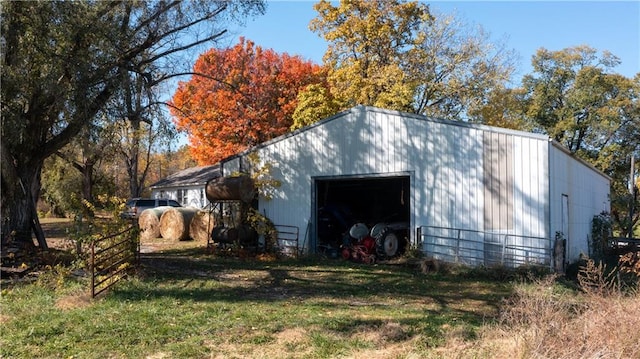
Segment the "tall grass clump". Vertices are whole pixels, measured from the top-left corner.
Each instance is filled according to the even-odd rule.
[[[637,327],[640,316],[640,295],[636,289],[621,288],[616,271],[608,271],[606,267],[589,259],[578,273],[577,288],[564,285],[553,275],[538,279],[531,283],[516,284],[513,294],[504,304],[498,322],[485,326],[476,342],[453,350],[457,357],[468,358],[558,358],[640,358],[640,332]]]

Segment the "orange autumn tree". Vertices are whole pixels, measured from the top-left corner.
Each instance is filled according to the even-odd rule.
[[[171,102],[172,107],[171,111],[178,129],[187,133],[192,157],[201,165],[213,164],[224,158],[288,132],[293,122],[292,116],[297,105],[297,94],[309,85],[323,82],[327,75],[320,66],[296,56],[291,56],[285,53],[279,54],[270,49],[262,49],[251,41],[240,38],[239,43],[231,48],[223,49],[212,49],[200,55],[194,66],[194,74],[188,82],[180,82]]]

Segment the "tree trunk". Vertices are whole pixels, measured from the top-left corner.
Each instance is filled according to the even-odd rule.
[[[130,138],[131,142],[128,152],[125,155],[127,168],[127,172],[129,177],[129,184],[130,194],[132,198],[141,197],[144,189],[144,185],[150,167],[151,159],[151,142],[153,141],[151,132],[148,135],[149,140],[144,153],[142,153],[142,149],[143,143],[142,139],[141,124],[142,120],[134,114],[129,115],[129,121],[131,124],[131,134]],[[140,167],[140,159],[141,155],[144,155],[144,165]],[[150,127],[149,132],[153,131]]]
[[[93,192],[93,185],[94,181],[93,177],[94,169],[94,162],[86,162],[84,166],[81,168],[82,180],[82,186],[83,198],[90,203],[94,205]],[[95,214],[90,207],[83,206],[84,210],[86,216],[93,217]]]
[[[134,135],[133,142],[131,146],[131,151],[129,154],[129,159],[127,162],[127,170],[129,177],[129,185],[131,198],[135,198],[140,197],[142,191],[138,181],[139,154],[139,143],[138,136],[139,121],[138,124],[137,129],[134,125]],[[137,122],[132,122],[133,124]]]
[[[73,159],[66,156],[62,153],[59,150],[56,155],[69,163],[73,167],[78,170],[81,175],[82,181],[82,193],[83,199],[89,203],[94,204],[93,192],[94,176],[94,166],[97,161],[96,156],[90,156],[90,158],[85,159],[84,162],[74,161]],[[83,206],[83,215],[87,217],[93,217],[95,214],[90,207]]]
[[[23,249],[33,249],[34,245],[32,232],[36,234],[40,248],[44,250],[49,249],[37,216],[35,197],[37,198],[38,193],[32,193],[39,190],[39,174],[43,163],[35,164],[31,163],[20,166],[3,166],[2,179],[3,184],[2,193],[2,213],[3,217],[2,230],[2,245],[13,246]]]
[[[61,151],[56,151],[55,154],[60,158],[68,163],[80,173],[82,180],[82,198],[89,203],[94,204],[93,191],[93,186],[95,182],[94,177],[94,169],[96,164],[99,160],[101,154],[95,153],[85,157],[81,160],[76,161],[73,157],[73,154],[69,155]],[[93,217],[95,214],[90,207],[84,206],[83,214],[88,217]],[[93,152],[89,148],[88,152]],[[40,198],[38,196],[34,198]]]

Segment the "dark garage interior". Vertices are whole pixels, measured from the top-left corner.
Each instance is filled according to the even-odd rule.
[[[349,235],[349,230],[355,223],[364,223],[370,231],[374,225],[382,222],[389,223],[396,223],[401,222],[408,226],[410,215],[410,176],[397,176],[393,177],[337,178],[315,180],[318,251],[333,253],[349,240],[353,240]],[[406,229],[402,229],[397,232],[401,237],[405,245],[409,234]]]

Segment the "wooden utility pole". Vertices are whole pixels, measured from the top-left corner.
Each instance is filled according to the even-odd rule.
[[[633,154],[631,157],[630,173],[629,180],[629,191],[630,195],[629,210],[629,219],[628,238],[633,238],[633,224],[634,212],[637,190],[636,192],[635,173],[635,158]]]

